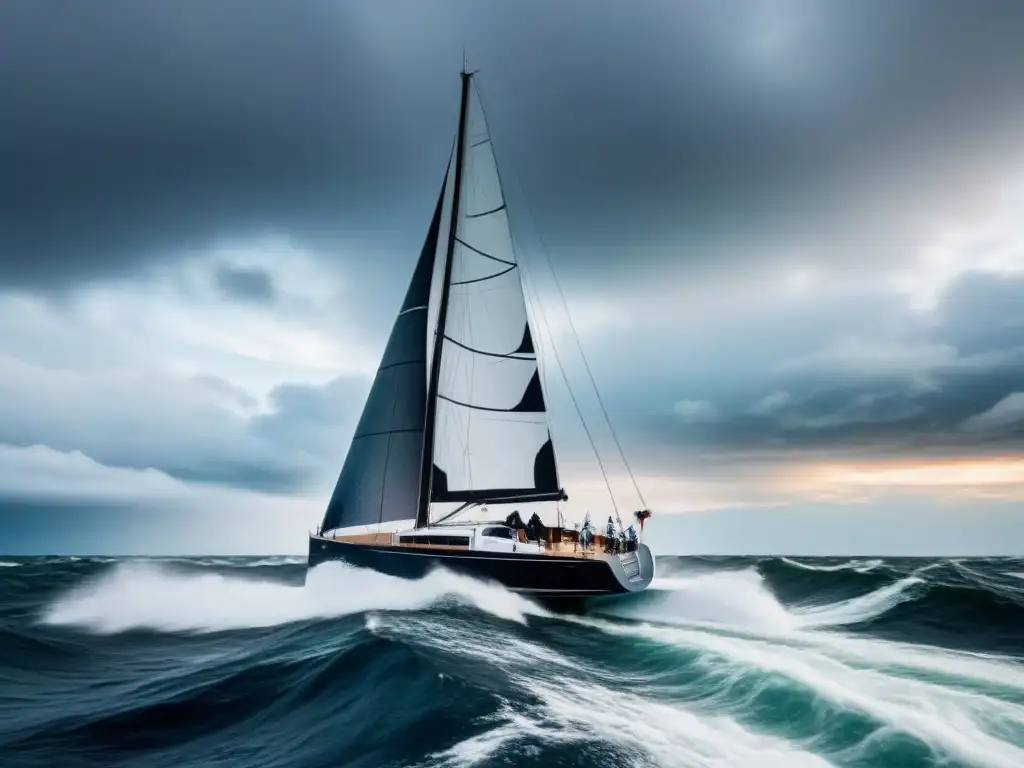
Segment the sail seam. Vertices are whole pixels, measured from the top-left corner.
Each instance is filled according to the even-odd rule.
[[[474,410],[505,413],[543,413],[543,411],[519,411],[516,407],[510,408],[498,408],[474,405],[456,400],[439,393],[438,392],[437,397],[458,406]]]
[[[401,361],[389,364],[385,366],[378,367],[378,372],[384,371],[396,367],[406,365],[424,363],[427,361],[425,360],[420,360],[411,360]]]
[[[533,361],[537,360],[535,356],[524,357],[520,355],[527,353],[510,352],[512,353],[501,353],[489,352],[471,347],[456,340],[447,335],[444,335],[444,340],[448,341],[466,350],[474,353],[492,357],[512,359],[512,360]]]
[[[421,305],[419,306],[411,307],[400,312],[399,317],[410,312],[422,310],[427,310],[429,306],[425,305]]]
[[[499,277],[508,273],[517,267],[516,264],[512,264],[505,269],[499,272],[482,277],[469,280],[451,282],[451,286],[472,284],[490,280]]]
[[[456,236],[454,240],[469,249],[482,256],[507,265],[517,266],[515,262],[511,262],[484,252],[467,243],[460,238]]]
[[[394,434],[394,430],[388,430],[388,439],[385,454],[384,466],[381,478],[380,491],[380,500],[378,520],[378,534],[379,532],[379,527],[383,522],[384,508],[388,474],[388,468],[390,461],[391,447]],[[394,385],[394,393],[392,397],[391,423],[393,425],[398,404],[398,399],[397,395],[399,388],[399,381],[396,377]]]
[[[366,433],[355,435],[352,439],[353,441],[358,440],[363,438],[401,433],[414,433],[424,431],[419,426],[414,428],[407,428],[387,430]]]
[[[503,203],[497,207],[490,210],[475,214],[467,214],[465,218],[477,218],[493,214],[501,211],[506,208],[506,204]]]
[[[486,138],[471,144],[469,149],[475,148],[491,141],[490,137]]]

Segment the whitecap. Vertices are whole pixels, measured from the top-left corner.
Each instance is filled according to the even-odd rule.
[[[271,626],[306,620],[334,618],[376,610],[422,610],[447,599],[460,601],[503,619],[525,624],[526,616],[547,614],[541,607],[499,586],[438,569],[419,580],[406,580],[336,562],[325,563],[309,571],[305,586],[211,573],[183,573],[152,562],[131,562],[119,564],[97,579],[82,584],[53,603],[43,614],[44,623],[79,627],[106,634],[141,628],[168,631],[212,632]]]

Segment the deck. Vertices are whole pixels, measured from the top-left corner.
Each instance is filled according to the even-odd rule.
[[[356,544],[397,546],[405,548],[435,550],[468,550],[468,546],[460,546],[412,543],[394,544],[390,532],[336,536],[335,535],[324,537],[332,540]],[[595,537],[595,543],[591,549],[581,550],[575,542],[571,541],[552,542],[548,541],[540,541],[545,546],[539,554],[562,557],[572,557],[580,559],[597,559],[609,556],[604,550],[603,537]]]

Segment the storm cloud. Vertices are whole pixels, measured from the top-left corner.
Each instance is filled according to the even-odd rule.
[[[546,316],[534,318],[548,381],[558,459],[586,485],[602,486],[556,368],[563,364],[589,421],[600,417],[569,329],[575,328],[635,470],[661,490],[663,506],[686,508],[692,484],[711,479],[752,505],[798,491],[772,484],[777,468],[815,461],[980,459],[1019,454],[1024,436],[1024,139],[1024,5],[1014,0],[817,3],[804,0],[549,3],[541,2],[189,2],[112,0],[89,8],[73,3],[3,3],[0,19],[0,493],[25,493],[25,466],[115,478],[156,471],[158,482],[324,497],[333,482],[420,246],[453,142],[463,48],[478,76],[528,287],[547,304]],[[573,314],[571,327],[548,266],[553,263]],[[609,434],[597,429],[599,447],[612,454]]]
[[[1023,115],[1024,11],[1014,2],[986,2],[983,9],[950,2],[819,4],[796,0],[767,0],[734,8],[715,2],[622,4],[466,3],[304,3],[295,9],[270,2],[134,3],[115,0],[99,8],[11,2],[0,9],[0,195],[7,224],[0,232],[1,277],[9,284],[51,288],[169,258],[223,238],[280,231],[329,251],[346,242],[383,253],[416,247],[451,144],[461,49],[466,46],[480,75],[503,158],[522,180],[530,208],[567,267],[599,273],[624,260],[721,263],[742,254],[735,241],[800,243],[820,251],[814,258],[855,261],[898,258],[924,217],[968,194],[1003,160]]]

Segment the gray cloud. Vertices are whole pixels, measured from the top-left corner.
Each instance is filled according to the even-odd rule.
[[[6,223],[0,243],[4,283],[48,287],[98,276],[105,277],[208,245],[220,238],[283,232],[301,238],[337,244],[339,224],[347,229],[343,239],[354,242],[406,214],[393,182],[403,177],[414,201],[426,178],[436,184],[453,120],[431,121],[410,132],[400,127],[410,109],[423,111],[424,98],[406,92],[404,104],[385,98],[373,75],[372,43],[348,21],[344,7],[322,1],[290,10],[269,2],[207,4],[156,3],[148,6],[116,1],[92,12],[66,4],[59,11],[29,4],[5,4],[0,13],[0,163],[6,169],[0,187],[0,204]],[[421,167],[432,153],[437,160],[429,170]]]
[[[42,445],[60,452],[78,451],[107,467],[158,470],[174,478],[285,493],[331,481],[338,471],[369,383],[363,377],[343,377],[323,386],[284,384],[270,392],[268,412],[256,412],[257,403],[244,389],[210,375],[183,379],[157,374],[81,375],[38,368],[3,359],[3,402],[0,406],[0,444],[15,446]]]
[[[688,361],[673,374],[666,369],[645,380],[651,402],[647,413],[657,412],[660,399],[662,416],[622,416],[637,444],[654,461],[672,463],[672,445],[688,452],[712,448],[720,461],[723,449],[739,458],[750,451],[783,457],[795,451],[868,452],[874,455],[981,454],[1019,450],[1024,433],[1020,394],[1024,380],[1024,333],[984,334],[985,329],[1016,328],[1017,307],[1024,306],[1024,279],[967,273],[952,285],[933,316],[916,319],[904,308],[883,313],[888,323],[873,334],[871,320],[848,326],[862,332],[857,343],[804,326],[798,313],[788,315],[785,331],[772,324],[746,324],[747,339],[732,341],[726,333],[714,337],[722,347],[683,350],[673,361]],[[626,414],[637,411],[623,380],[617,380],[613,409]],[[654,352],[644,349],[635,359],[655,360]],[[633,392],[646,389],[639,381]],[[793,347],[804,351],[790,357]]]
[[[957,222],[993,207],[992,189],[1024,149],[1018,128],[1024,115],[1024,7],[1018,2],[868,1],[830,6],[800,0],[764,0],[733,9],[711,0],[641,4],[513,2],[427,4],[419,2],[150,2],[110,1],[99,7],[0,4],[0,285],[5,301],[0,442],[75,450],[111,467],[158,468],[176,478],[284,490],[334,478],[367,383],[362,376],[342,376],[325,386],[291,383],[273,389],[266,413],[246,378],[288,380],[327,364],[335,374],[358,352],[325,339],[384,339],[421,243],[455,127],[459,55],[466,44],[480,79],[519,241],[532,268],[542,244],[551,251],[571,298],[614,320],[587,337],[589,356],[628,445],[659,471],[793,453],[981,452],[1019,446],[1018,394],[1024,372],[1024,280],[982,272],[955,275],[930,317],[917,316],[882,279],[905,267],[909,275],[939,223]],[[126,333],[110,303],[124,302],[140,273],[161,305],[148,320],[175,346],[158,360],[142,359],[155,335]],[[318,262],[289,276],[257,261],[220,262],[222,245],[240,249],[264,236],[278,237]],[[163,291],[169,261],[207,258],[180,291]],[[805,291],[774,297],[773,286],[794,269],[816,276]],[[982,238],[963,248],[979,264],[1016,243]],[[109,281],[101,299],[52,303],[52,293],[86,298],[97,280]],[[307,296],[327,269],[345,291]],[[42,303],[19,303],[24,292],[48,294]],[[88,328],[79,338],[66,330],[77,321]]]
[[[972,431],[984,431],[988,432],[1008,428],[1014,429],[1018,434],[1024,434],[1024,392],[1018,391],[1008,395],[984,412],[970,417],[961,424],[961,428]]]
[[[218,288],[228,297],[245,301],[253,301],[259,303],[270,303],[275,297],[275,290],[271,276],[264,270],[252,268],[239,268],[224,266],[217,270],[215,277]]]
[[[342,248],[381,258],[360,258],[360,269],[387,271],[417,249],[453,132],[459,50],[465,44],[479,66],[501,156],[516,170],[538,224],[576,280],[617,269],[623,258],[724,264],[752,251],[736,247],[736,237],[764,245],[813,247],[828,242],[818,259],[893,259],[915,235],[915,222],[947,203],[951,187],[967,193],[1017,139],[1014,129],[1024,111],[1018,72],[1024,71],[1024,12],[1018,3],[870,2],[826,7],[797,0],[767,0],[727,11],[717,2],[654,2],[637,8],[609,2],[553,6],[545,3],[304,3],[297,9],[261,0],[241,3],[105,3],[103,9],[11,3],[0,8],[0,203],[8,224],[0,238],[0,281],[38,288],[117,273],[228,237],[280,231],[332,255]]]

